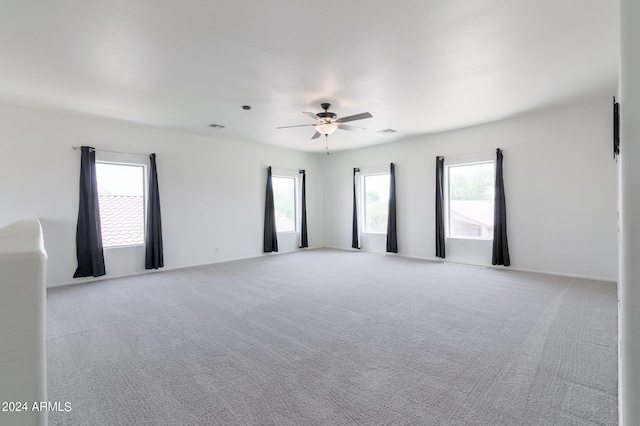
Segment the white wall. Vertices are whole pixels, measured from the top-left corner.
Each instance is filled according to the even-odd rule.
[[[351,248],[352,168],[396,163],[399,254],[434,259],[434,180],[436,155],[452,156],[503,149],[511,259],[513,268],[617,280],[616,165],[611,156],[611,100],[596,102],[445,133],[416,137],[409,140],[354,151],[334,152],[329,157],[180,133],[155,127],[0,105],[0,227],[22,218],[41,218],[49,257],[48,286],[84,281],[71,279],[76,266],[75,237],[78,197],[79,155],[71,146],[88,145],[106,149],[157,154],[162,206],[166,269],[261,255],[266,167],[307,170],[307,194],[310,247]],[[105,250],[108,277],[142,272],[144,251],[142,247]],[[490,265],[492,248],[487,242],[447,241],[447,261]],[[384,238],[363,238],[363,249],[384,251]],[[281,251],[296,250],[297,242],[284,236],[279,241]]]
[[[640,425],[640,325],[640,230],[640,173],[638,173],[640,162],[640,83],[638,77],[640,70],[640,53],[637,48],[640,38],[640,29],[637,24],[637,19],[640,15],[640,3],[636,0],[621,0],[621,57],[619,97],[621,130],[620,137],[620,237],[621,242],[619,270],[620,274],[619,287],[619,403],[620,425],[625,426]]]
[[[611,137],[611,99],[539,113],[461,130],[412,138],[406,141],[358,150],[333,153],[326,171],[326,242],[329,247],[351,248],[352,188],[352,167],[370,167],[392,162],[396,164],[397,220],[399,254],[434,259],[435,159],[436,155],[453,156],[492,151],[499,147],[504,150],[504,169],[508,224],[508,234],[512,268],[617,280],[617,202],[616,164],[612,158]],[[491,244],[484,241],[446,240],[447,260],[472,264],[491,265]],[[380,251],[385,246],[365,236],[362,240],[363,250]]]
[[[75,233],[78,205],[79,153],[72,146],[88,145],[109,150],[157,154],[166,269],[262,255],[262,245],[266,167],[270,166],[295,170],[306,168],[308,224],[310,247],[324,246],[324,156],[203,137],[159,128],[61,113],[5,106],[0,107],[0,227],[24,218],[40,218],[43,228],[46,249],[49,255],[47,285],[51,286],[88,280],[71,278],[77,265],[75,255]],[[104,250],[108,277],[144,272],[144,246]],[[294,238],[283,237],[279,242],[281,252],[295,250],[298,245]],[[145,157],[108,156],[98,153],[97,158],[139,161]]]

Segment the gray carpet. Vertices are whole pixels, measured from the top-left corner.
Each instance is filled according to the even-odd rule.
[[[617,425],[617,312],[615,283],[459,266],[404,258],[338,250],[313,250],[53,289],[48,290],[48,383],[49,401],[71,402],[71,412],[49,412],[50,425],[552,425]]]

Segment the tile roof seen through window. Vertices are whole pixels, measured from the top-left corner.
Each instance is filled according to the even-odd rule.
[[[128,245],[144,244],[144,197],[132,195],[117,195],[101,193],[99,197],[100,212],[102,232],[103,246],[108,247]]]
[[[279,212],[275,210],[276,228],[276,232],[295,232],[295,221]]]

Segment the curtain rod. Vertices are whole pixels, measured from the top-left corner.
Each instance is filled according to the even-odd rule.
[[[306,170],[302,169],[291,169],[279,167],[273,166],[271,166],[272,170],[277,170],[288,171],[293,172],[300,173]]]
[[[497,150],[491,150],[493,151],[488,151],[472,153],[448,156],[437,156],[440,157],[445,158],[445,160],[448,158],[458,158],[463,157],[476,156],[488,154],[495,154]],[[499,149],[501,148],[496,148]]]
[[[100,149],[89,147],[94,151],[98,151],[102,152],[115,153],[132,155],[147,156],[147,157],[151,155],[151,154],[136,153],[130,152],[119,151]],[[74,150],[78,150],[82,148],[80,147],[72,146],[74,147],[72,147]]]
[[[360,167],[356,167],[357,170],[358,168],[358,171],[365,169],[376,168],[386,167],[390,167],[390,164],[393,162],[389,162],[391,163],[388,163],[380,165],[376,165]]]

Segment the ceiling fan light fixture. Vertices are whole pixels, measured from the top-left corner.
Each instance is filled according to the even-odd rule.
[[[365,128],[354,126],[344,124],[344,123],[369,118],[373,116],[368,112],[338,118],[337,114],[329,111],[331,105],[328,103],[322,103],[321,105],[324,111],[315,114],[310,112],[302,112],[306,115],[317,121],[315,124],[306,124],[289,126],[277,127],[277,129],[296,127],[300,127],[313,126],[316,131],[311,139],[315,139],[323,135],[327,136],[333,133],[337,129],[352,131],[359,130],[366,130]]]
[[[324,135],[328,135],[333,133],[338,127],[339,126],[335,123],[327,122],[315,125],[316,130],[320,133]]]

